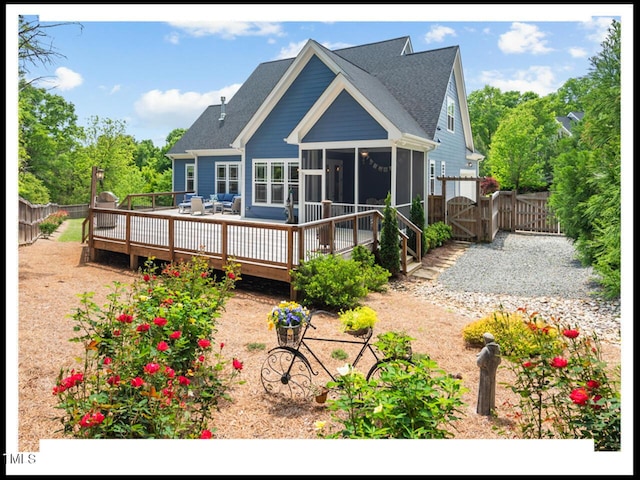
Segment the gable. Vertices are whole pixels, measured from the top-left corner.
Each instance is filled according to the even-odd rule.
[[[343,90],[332,103],[304,137],[301,142],[316,142],[384,139],[388,137],[387,131],[347,92]]]

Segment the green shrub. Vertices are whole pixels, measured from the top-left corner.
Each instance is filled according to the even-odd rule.
[[[533,349],[531,341],[531,331],[527,324],[527,317],[518,311],[511,313],[499,310],[466,325],[463,329],[462,334],[465,344],[469,347],[475,347],[480,348],[484,346],[483,334],[487,332],[492,334],[499,345],[503,354],[510,355],[516,352],[524,353]]]
[[[412,351],[411,342],[416,339],[409,336],[404,332],[387,331],[381,334],[377,335],[377,341],[372,344],[382,353],[384,358],[412,358]]]
[[[425,235],[429,244],[430,249],[441,246],[448,240],[452,238],[453,234],[453,230],[451,226],[441,221],[429,225],[425,230]]]
[[[345,259],[339,255],[316,254],[307,260],[301,263],[297,269],[291,271],[292,283],[294,290],[301,292],[302,298],[299,302],[308,307],[323,308],[331,310],[349,309],[359,305],[361,299],[369,293],[365,281],[365,273],[360,263],[351,259]]]
[[[396,276],[400,271],[400,249],[398,233],[398,228],[397,212],[395,208],[391,207],[391,196],[388,192],[385,202],[384,214],[382,226],[379,257],[380,255],[380,265],[390,272],[391,276]]]
[[[380,265],[376,263],[375,255],[367,248],[361,245],[356,245],[352,252],[352,259],[360,264],[363,271],[365,287],[370,291],[379,292],[385,292],[391,275],[389,271],[384,268]]]
[[[247,345],[247,350],[250,351],[260,351],[265,350],[266,346],[264,343],[253,342],[248,344]]]
[[[577,328],[548,321],[534,313],[527,316],[526,321],[529,331],[528,341],[533,347],[505,357],[504,367],[512,371],[514,380],[512,384],[502,383],[515,393],[518,401],[513,414],[524,438],[539,439],[557,438],[562,439],[594,439],[595,451],[619,451],[621,444],[620,372],[619,365],[612,369],[602,359],[599,340],[596,334],[586,335]]]
[[[42,221],[39,225],[39,229],[45,238],[46,238],[52,234],[59,228],[60,224],[55,221],[51,221],[47,219],[47,220]]]
[[[209,273],[207,259],[195,256],[190,262],[170,264],[158,272],[150,258],[140,278],[128,286],[115,281],[106,305],[102,308],[93,302],[93,291],[80,295],[82,305],[73,315],[77,337],[69,339],[84,346],[85,354],[75,369],[61,369],[53,392],[63,413],[58,418],[62,424],[65,435],[81,438],[133,439],[140,438],[211,438],[210,421],[220,400],[230,398],[228,392],[237,379],[243,366],[238,359],[225,359],[222,353],[224,344],[214,345],[213,340],[217,319],[238,278],[238,265],[225,265],[225,277],[218,282]]]
[[[383,365],[378,378],[367,381],[362,373],[347,365],[339,369],[340,374],[334,382],[328,382],[327,387],[337,390],[339,397],[327,400],[327,406],[331,413],[331,423],[318,426],[317,436],[325,438],[359,438],[398,439],[402,438],[431,439],[451,438],[453,422],[459,420],[463,410],[462,396],[466,391],[460,379],[455,379],[439,368],[436,362],[426,356],[414,363],[400,359],[391,361]],[[382,388],[381,385],[392,385],[394,388]]]

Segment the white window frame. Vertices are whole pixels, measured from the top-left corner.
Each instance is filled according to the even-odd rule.
[[[194,163],[189,163],[185,165],[185,192],[196,192],[195,165]]]
[[[452,97],[448,96],[447,99],[447,130],[450,132],[455,132],[455,101]]]
[[[298,171],[300,163],[299,158],[254,158],[252,168],[252,196],[254,205],[267,206],[275,206],[280,207],[284,206],[287,199],[289,190],[293,188],[299,189],[299,179],[292,179],[290,173],[293,170]],[[282,201],[274,201],[272,198],[273,187],[277,185],[283,185],[283,196]],[[273,167],[277,164],[281,164],[283,168],[283,176],[282,180],[272,180]],[[256,192],[257,185],[264,185],[266,189],[266,201],[259,201]],[[266,168],[266,177],[264,180],[256,178],[256,168],[261,165]]]
[[[435,160],[431,159],[429,159],[429,192],[431,195],[435,195]]]
[[[231,193],[235,193],[240,194],[240,162],[216,162],[215,167],[215,194]],[[224,181],[225,185],[225,192],[219,191],[219,182],[221,181],[218,174],[218,169],[222,167],[225,171]],[[230,175],[231,167],[235,167],[237,174],[236,178],[231,178]],[[231,191],[231,183],[236,183],[237,187],[235,192]]]

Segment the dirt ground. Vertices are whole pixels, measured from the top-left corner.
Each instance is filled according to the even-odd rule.
[[[78,293],[93,291],[98,305],[106,301],[107,288],[113,281],[130,282],[135,276],[122,261],[91,263],[85,261],[85,250],[81,244],[57,242],[57,238],[66,225],[51,237],[18,249],[19,269],[18,392],[18,439],[20,451],[39,452],[39,440],[63,438],[59,432],[60,425],[51,419],[57,415],[52,388],[61,367],[74,366],[74,357],[82,355],[78,345],[68,341],[73,335],[73,321],[69,316],[79,304]],[[269,349],[276,346],[276,333],[267,329],[266,317],[271,308],[286,296],[288,289],[265,288],[264,283],[254,285],[242,279],[219,321],[215,342],[225,342],[226,356],[239,358],[245,364],[241,375],[247,382],[231,391],[233,402],[223,405],[215,416],[214,439],[313,439],[317,437],[314,424],[318,420],[330,421],[330,413],[325,405],[312,400],[303,402],[282,401],[267,394],[261,382],[260,371]],[[485,417],[475,413],[479,375],[476,359],[477,350],[464,348],[460,330],[471,320],[452,309],[431,303],[428,298],[420,298],[412,294],[411,283],[430,280],[408,278],[386,292],[370,294],[363,303],[375,309],[380,317],[374,334],[389,330],[401,330],[415,338],[412,351],[427,354],[445,371],[462,377],[463,384],[468,390],[463,397],[465,404],[463,418],[451,426],[456,439],[495,439],[514,438],[509,410],[504,404],[515,401],[505,387],[498,386],[496,394],[497,417]],[[332,372],[346,360],[331,360],[331,353],[337,346],[326,342],[314,349]],[[340,338],[346,336],[329,320],[321,326],[330,335]],[[609,359],[619,362],[620,352],[616,346],[603,345]],[[498,382],[508,381],[508,371],[499,369]],[[372,362],[364,357],[361,365],[368,367]],[[494,426],[506,431],[506,437],[496,432]],[[350,355],[348,361],[354,359],[350,349],[340,346]],[[242,328],[236,328],[241,317]]]

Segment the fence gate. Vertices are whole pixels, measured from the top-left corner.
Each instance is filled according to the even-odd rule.
[[[452,237],[457,240],[475,242],[478,238],[478,222],[479,214],[477,204],[470,198],[462,196],[458,196],[447,201],[447,222],[452,228]]]

